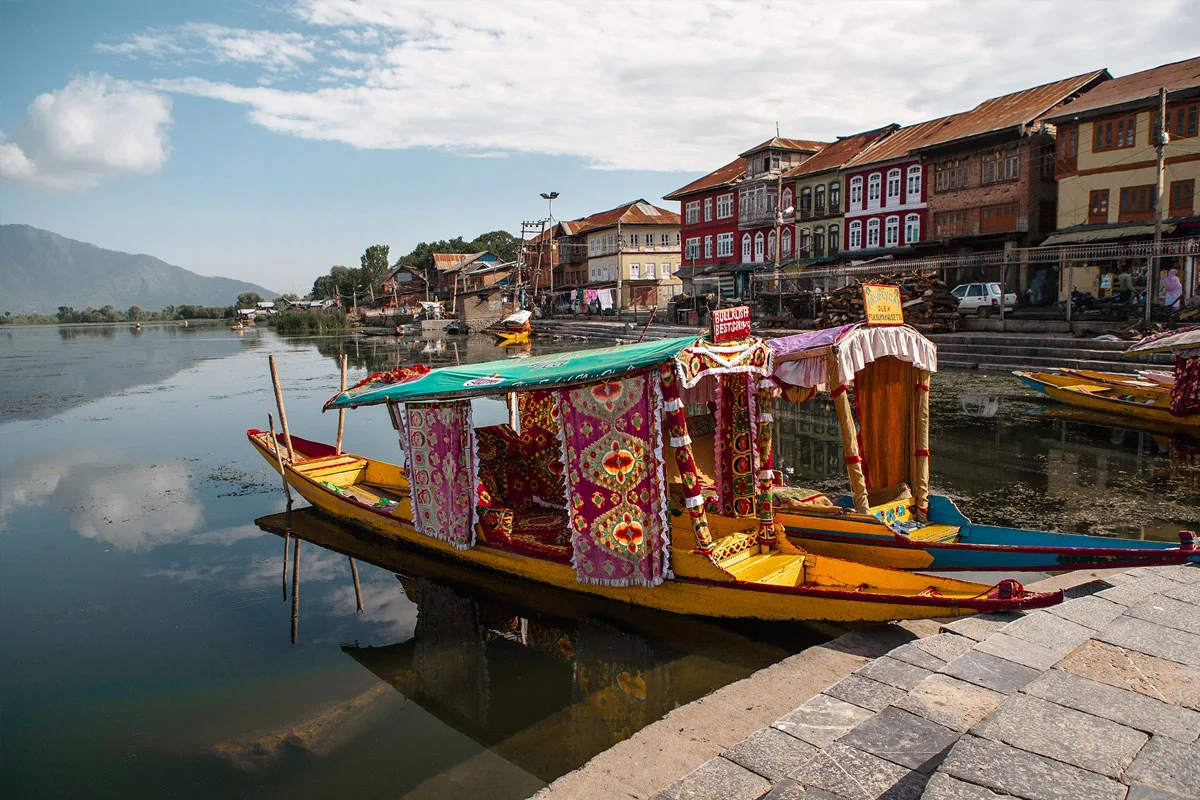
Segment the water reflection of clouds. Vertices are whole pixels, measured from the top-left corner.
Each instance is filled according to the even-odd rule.
[[[5,480],[0,488],[0,522],[18,508],[53,505],[65,512],[71,528],[81,536],[105,542],[123,550],[151,548],[183,539],[203,525],[203,507],[192,497],[189,473],[180,463],[133,465],[116,462],[112,453],[66,450],[49,454],[36,461],[15,464],[6,472],[20,477],[16,480]]]

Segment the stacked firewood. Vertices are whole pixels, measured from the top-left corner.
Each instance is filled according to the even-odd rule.
[[[896,285],[900,287],[901,298],[906,322],[924,333],[957,332],[961,317],[958,311],[958,299],[953,296],[945,283],[933,273],[905,273],[876,276],[864,282]],[[865,320],[862,282],[856,281],[825,296],[817,321],[818,327],[831,327]]]

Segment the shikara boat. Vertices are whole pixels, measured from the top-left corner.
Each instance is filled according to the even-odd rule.
[[[522,310],[508,316],[499,323],[498,327],[487,331],[497,339],[497,345],[504,346],[522,344],[529,342],[532,330],[531,320],[533,312]]]
[[[828,391],[837,409],[851,494],[831,500],[817,491],[776,488],[775,520],[783,525],[791,542],[811,552],[896,568],[939,571],[962,570],[1046,571],[1181,563],[1200,559],[1194,532],[1180,532],[1180,544],[1045,532],[971,523],[948,497],[931,494],[929,476],[929,382],[938,365],[935,345],[910,326],[853,325],[805,333],[770,341],[775,354],[774,380],[782,386],[784,401],[803,402]]]
[[[1200,436],[1200,400],[1197,396],[1197,377],[1200,367],[1195,366],[1200,358],[1200,328],[1147,337],[1129,349],[1128,353],[1176,352],[1176,373],[1149,372],[1137,377],[1078,370],[1054,370],[1042,372],[1014,371],[1014,375],[1023,383],[1062,403],[1091,411],[1145,422],[1155,429]]]
[[[326,410],[385,404],[406,453],[404,466],[366,458],[311,441],[251,429],[248,439],[270,464],[281,466],[285,481],[318,511],[390,541],[413,545],[443,558],[488,569],[507,576],[642,607],[698,616],[776,620],[874,621],[963,615],[1001,609],[1040,607],[1061,602],[1061,593],[1032,593],[1010,578],[994,586],[865,565],[804,551],[782,536],[774,521],[771,458],[772,349],[747,333],[745,338],[714,343],[695,337],[430,370],[418,366],[373,376],[327,401]],[[685,403],[702,409],[711,397],[710,429],[717,429],[717,484],[713,492],[697,471]],[[514,423],[474,428],[470,400],[481,396],[508,400]]]

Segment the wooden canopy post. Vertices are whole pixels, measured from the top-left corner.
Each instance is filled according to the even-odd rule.
[[[862,466],[862,458],[858,446],[857,427],[847,393],[848,387],[840,372],[836,348],[831,348],[827,360],[828,381],[839,421],[846,464],[856,511],[868,514],[869,506],[865,478]]]
[[[269,354],[269,364],[272,382],[283,433],[290,462],[295,460],[295,455],[286,417],[281,387],[278,375],[276,360],[274,354]]]
[[[335,449],[335,454],[339,456],[342,452],[342,445],[346,412],[345,407],[339,409]],[[345,392],[347,388],[347,363],[348,359],[347,355],[342,354],[340,361],[340,389],[341,393]]]
[[[913,493],[918,521],[928,522],[929,488],[929,474],[930,388],[931,371],[927,370],[919,370],[915,390],[917,394],[915,406],[915,423],[913,433],[914,444],[913,449],[914,458]]]
[[[685,412],[673,363],[666,363],[660,366],[659,376],[662,392],[664,417],[669,438],[667,444],[674,453],[682,484],[685,509],[690,517],[697,548],[708,555],[714,546],[704,506],[704,500],[691,447],[691,439],[688,433]]]
[[[777,543],[774,520],[773,473],[773,427],[772,404],[774,384],[769,377],[759,381],[756,388],[757,434],[756,451],[757,459],[757,512],[759,520],[758,542],[761,553],[768,553]]]

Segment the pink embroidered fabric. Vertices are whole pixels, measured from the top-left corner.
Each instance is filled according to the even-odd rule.
[[[412,490],[414,526],[423,534],[447,542],[457,549],[467,549],[475,544],[475,513],[476,461],[469,400],[435,405],[408,405],[405,412],[408,446],[408,474]]]
[[[671,577],[665,484],[662,472],[662,435],[661,402],[656,381],[647,374],[564,391],[558,396],[572,543],[572,562],[580,582],[611,586],[654,586]]]

